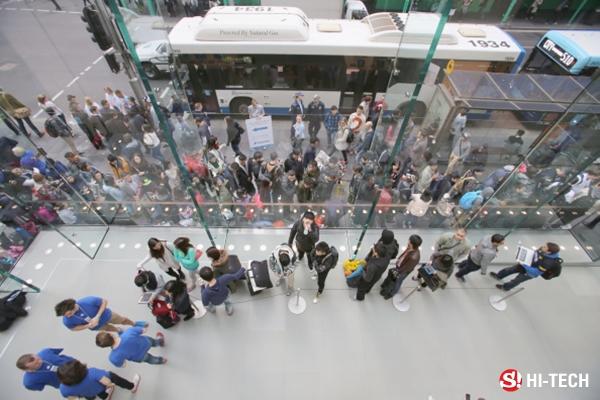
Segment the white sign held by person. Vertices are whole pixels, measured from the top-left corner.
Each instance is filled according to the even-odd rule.
[[[248,134],[249,146],[251,149],[264,147],[273,145],[274,143],[272,120],[271,116],[262,116],[264,117],[250,118],[245,121],[247,133]]]

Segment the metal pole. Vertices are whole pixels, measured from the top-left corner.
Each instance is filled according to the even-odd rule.
[[[573,14],[571,18],[569,19],[568,24],[569,25],[571,25],[579,15],[585,6],[587,4],[588,0],[583,0],[579,5],[579,6]]]
[[[153,0],[147,0],[147,4],[148,10],[151,16],[155,16],[157,14],[156,11],[156,9]]]
[[[447,0],[441,5],[442,11],[441,16],[435,32],[422,68],[420,72],[418,81],[411,97],[401,124],[399,132],[386,167],[383,182],[386,182],[390,174],[394,160],[400,149],[403,139],[406,130],[409,122],[409,118],[415,109],[420,91],[432,60],[448,17],[452,4],[451,0]],[[374,214],[380,195],[380,191],[376,191],[368,215],[357,244],[352,259],[356,258],[367,230],[370,222]]]
[[[404,13],[408,12],[408,11],[410,8],[411,0],[404,0],[402,11]]]
[[[125,44],[129,52],[128,54],[137,72],[137,76],[141,77],[146,93],[159,120],[160,127],[183,178],[184,184],[199,216],[200,220],[212,246],[217,246],[209,229],[203,212],[199,204],[196,199],[195,192],[192,187],[192,181],[189,172],[183,163],[179,155],[166,119],[158,104],[156,97],[144,72],[140,61],[122,16],[115,0],[107,0]],[[96,0],[98,4],[104,5],[100,0]]]
[[[511,3],[510,3],[502,17],[501,22],[503,24],[507,22],[514,8],[518,1],[519,0],[511,0]]]
[[[296,306],[299,306],[300,300],[300,293],[301,289],[299,288],[298,287],[296,294]]]

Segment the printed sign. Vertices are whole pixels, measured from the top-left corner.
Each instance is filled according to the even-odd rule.
[[[572,67],[577,61],[575,57],[557,45],[551,40],[546,38],[537,46],[546,51],[546,53],[564,67],[568,69]]]
[[[272,120],[271,116],[265,116],[263,117],[253,118],[245,120],[247,134],[248,134],[249,145],[251,149],[272,146],[274,143]]]

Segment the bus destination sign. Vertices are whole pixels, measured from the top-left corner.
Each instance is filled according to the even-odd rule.
[[[539,47],[543,49],[547,54],[559,63],[565,68],[570,69],[578,60],[572,55],[557,45],[551,40],[549,38],[545,38],[540,44]]]

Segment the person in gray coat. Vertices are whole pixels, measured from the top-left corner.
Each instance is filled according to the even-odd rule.
[[[481,270],[482,275],[486,275],[488,265],[496,258],[498,249],[504,242],[504,236],[499,234],[493,234],[485,237],[478,243],[476,247],[471,250],[467,259],[458,265],[459,271],[454,275],[458,280],[464,283],[465,281],[464,277],[465,275],[477,270]]]
[[[467,255],[470,249],[470,244],[466,236],[466,230],[463,228],[457,228],[453,233],[445,233],[440,236],[436,242],[434,247],[434,251],[431,256],[431,259],[443,255],[450,255],[455,261]]]

